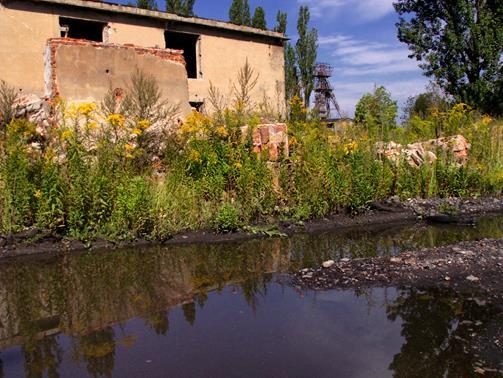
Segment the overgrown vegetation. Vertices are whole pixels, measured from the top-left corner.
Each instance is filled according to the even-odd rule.
[[[450,156],[440,153],[437,161],[419,168],[410,166],[406,161],[395,164],[377,156],[375,146],[382,136],[367,125],[358,125],[331,130],[311,116],[298,96],[290,102],[289,141],[290,155],[273,164],[268,162],[267,150],[260,154],[253,152],[252,131],[262,120],[249,101],[257,75],[249,65],[244,65],[236,82],[232,99],[226,99],[214,89],[215,114],[211,116],[195,112],[180,126],[174,126],[176,109],[166,103],[153,78],[138,72],[133,76],[128,90],[124,93],[109,92],[101,104],[67,105],[61,101],[57,109],[61,114],[59,123],[50,127],[42,137],[35,126],[24,119],[10,119],[0,144],[0,228],[3,235],[35,226],[71,237],[88,240],[99,236],[117,240],[140,238],[164,239],[181,230],[209,228],[228,233],[253,223],[271,223],[283,219],[299,221],[340,211],[359,212],[373,201],[396,195],[402,197],[461,196],[493,194],[500,195],[503,189],[503,123],[481,115],[462,103],[445,109],[430,107],[428,116],[413,114],[403,127],[388,128],[388,138],[404,144],[437,136],[464,134],[473,145],[467,166],[454,165]],[[243,134],[244,124],[248,131]]]
[[[476,1],[460,0],[397,0],[394,5],[401,21],[397,24],[399,40],[407,44],[411,52],[410,56],[420,61],[425,74],[433,79],[447,93],[459,101],[492,115],[503,115],[503,62],[501,58],[503,53],[503,2],[499,0]]]

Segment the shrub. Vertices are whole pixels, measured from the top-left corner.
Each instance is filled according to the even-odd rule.
[[[239,217],[239,211],[236,205],[233,203],[225,202],[220,208],[217,213],[214,222],[214,228],[220,232],[232,232],[238,230],[241,225]]]
[[[0,126],[2,126],[2,129],[13,120],[15,116],[15,112],[14,105],[18,97],[16,89],[10,86],[4,81],[0,79]]]

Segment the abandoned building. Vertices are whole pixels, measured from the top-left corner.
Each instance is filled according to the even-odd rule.
[[[272,104],[281,104],[284,97],[284,34],[235,25],[224,22],[194,17],[187,18],[167,13],[96,1],[76,0],[0,0],[0,78],[23,93],[49,97],[59,96],[73,102],[88,101],[99,101],[110,87],[123,89],[135,69],[155,75],[164,95],[171,103],[179,105],[182,114],[189,114],[191,107],[199,108],[208,97],[210,83],[222,93],[228,95],[241,67],[248,61],[259,77],[251,100],[258,102],[266,99]]]

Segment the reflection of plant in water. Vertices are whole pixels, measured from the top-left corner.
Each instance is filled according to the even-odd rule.
[[[182,309],[184,316],[185,320],[192,326],[195,324],[196,316],[196,306],[195,302],[191,302],[182,305]]]
[[[379,233],[362,230],[344,234],[301,235],[285,239],[260,239],[237,244],[194,245],[175,247],[161,246],[144,250],[125,250],[69,256],[43,261],[4,262],[0,266],[0,318],[6,338],[15,343],[14,336],[21,336],[26,352],[31,353],[41,347],[38,339],[43,332],[60,331],[67,335],[88,335],[93,331],[134,318],[143,318],[160,335],[166,335],[170,329],[166,310],[192,299],[195,303],[183,309],[187,320],[192,324],[196,321],[196,305],[203,307],[210,292],[231,285],[243,293],[243,297],[254,310],[272,277],[269,272],[283,272],[291,268],[319,265],[321,261],[349,253],[358,253],[364,256],[377,253],[388,254],[399,248],[412,247],[475,237],[481,235],[488,237],[502,232],[503,218],[489,222],[482,222],[479,228],[449,228],[417,226],[404,229],[384,228]],[[44,366],[54,366],[57,355],[34,352],[30,360],[47,359]],[[401,317],[401,302],[396,302],[390,309],[390,315],[395,311]],[[430,311],[440,311],[439,304]],[[453,309],[447,316],[456,316]],[[423,311],[426,315],[430,308]]]
[[[480,307],[475,303],[455,293],[437,290],[422,291],[415,289],[401,291],[397,299],[387,307],[388,318],[394,321],[399,318],[403,321],[402,330],[402,335],[405,339],[400,352],[394,358],[390,365],[395,377],[420,377],[431,376],[440,377],[445,376],[456,377],[472,375],[475,356],[466,350],[462,340],[470,340],[469,324],[479,321],[484,324],[492,318],[496,318],[501,315],[498,311],[490,308]]]
[[[160,335],[165,335],[169,332],[168,309],[192,298],[195,302],[184,306],[183,310],[188,322],[192,324],[196,321],[196,305],[203,307],[208,297],[208,292],[231,284],[242,287],[245,298],[251,306],[255,306],[257,294],[262,294],[270,277],[262,277],[263,273],[280,269],[288,264],[288,240],[255,240],[237,245],[214,245],[174,247],[157,247],[146,250],[134,251],[127,250],[69,256],[44,262],[30,261],[0,264],[0,294],[0,316],[7,338],[17,335],[21,336],[32,370],[37,366],[51,367],[52,371],[57,371],[57,365],[52,361],[59,361],[56,354],[48,354],[48,350],[56,350],[57,338],[51,339],[56,347],[42,351],[38,337],[45,331],[60,331],[77,339],[75,350],[76,356],[87,361],[90,374],[97,374],[112,369],[115,350],[113,329],[109,328],[98,332],[93,331],[140,316]]]
[[[160,311],[158,312],[153,314],[149,317],[148,322],[149,324],[156,333],[156,334],[161,336],[165,336],[168,334],[169,328],[169,321],[168,312],[166,311]]]
[[[111,377],[115,364],[115,333],[113,328],[109,327],[108,328],[94,332],[88,335],[79,337],[78,342],[75,346],[74,355],[77,360],[84,360],[87,364],[87,370],[90,375],[94,377],[103,376]]]
[[[22,349],[24,360],[25,373],[27,377],[41,377],[46,375],[51,378],[55,377],[59,377],[58,369],[62,361],[63,351],[59,345],[56,336],[51,336],[34,342],[28,347],[25,345]],[[0,377],[3,376],[0,369]]]
[[[241,283],[241,288],[245,299],[249,306],[254,310],[255,312],[258,304],[258,296],[266,296],[267,292],[267,285],[272,278],[272,274],[267,276],[259,276],[253,277]]]

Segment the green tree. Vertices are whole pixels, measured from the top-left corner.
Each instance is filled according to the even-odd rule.
[[[229,10],[229,18],[230,22],[234,24],[239,25],[251,26],[251,20],[250,9],[248,0],[233,0],[233,1]]]
[[[185,0],[185,3],[183,8],[184,14],[182,15],[189,17],[195,16],[194,15],[194,10],[193,10],[195,3],[196,0]]]
[[[169,13],[179,14],[177,13],[180,12],[181,8],[182,0],[167,0],[166,3],[166,11]]]
[[[448,110],[449,106],[448,100],[437,90],[433,89],[415,96],[409,97],[404,108],[404,120],[408,120],[414,116],[416,116],[424,120],[430,117],[434,111],[439,111],[444,112]]]
[[[285,47],[285,92],[287,101],[291,100],[295,95],[299,95],[299,84],[297,64],[295,50],[290,43],[287,43]]]
[[[248,0],[243,0],[243,4],[242,23],[240,24],[247,26],[251,26],[251,17],[250,8]]]
[[[311,95],[314,88],[314,72],[316,67],[318,34],[317,30],[313,28],[309,30],[310,12],[308,6],[300,6],[297,28],[299,37],[296,44],[296,56],[299,73],[299,80],[302,92],[304,102],[306,107],[309,107]]]
[[[242,24],[243,4],[243,0],[233,0],[233,1],[229,10],[229,18],[230,22],[237,25],[241,25]]]
[[[407,44],[411,52],[410,57],[422,62],[421,66],[427,76],[434,78],[437,84],[458,101],[463,102],[491,114],[503,114],[503,0],[399,0],[393,4],[400,17],[397,27],[399,40]]]
[[[286,34],[287,24],[287,13],[279,11],[278,12],[276,17],[277,23],[277,24],[274,29],[274,31],[281,33]]]
[[[194,16],[193,8],[196,0],[166,0],[166,11],[169,13],[173,13],[181,16],[188,17]]]
[[[136,5],[139,8],[150,10],[156,10],[158,9],[156,0],[137,0]]]
[[[252,26],[259,29],[266,30],[267,29],[267,25],[265,16],[265,12],[263,8],[259,6],[255,10],[254,15],[252,21]]]
[[[389,131],[397,127],[396,120],[398,108],[397,102],[391,99],[391,94],[382,86],[375,88],[373,93],[367,93],[361,98],[356,106],[355,115],[355,122],[368,130],[371,135],[379,137],[384,140],[388,139]]]

